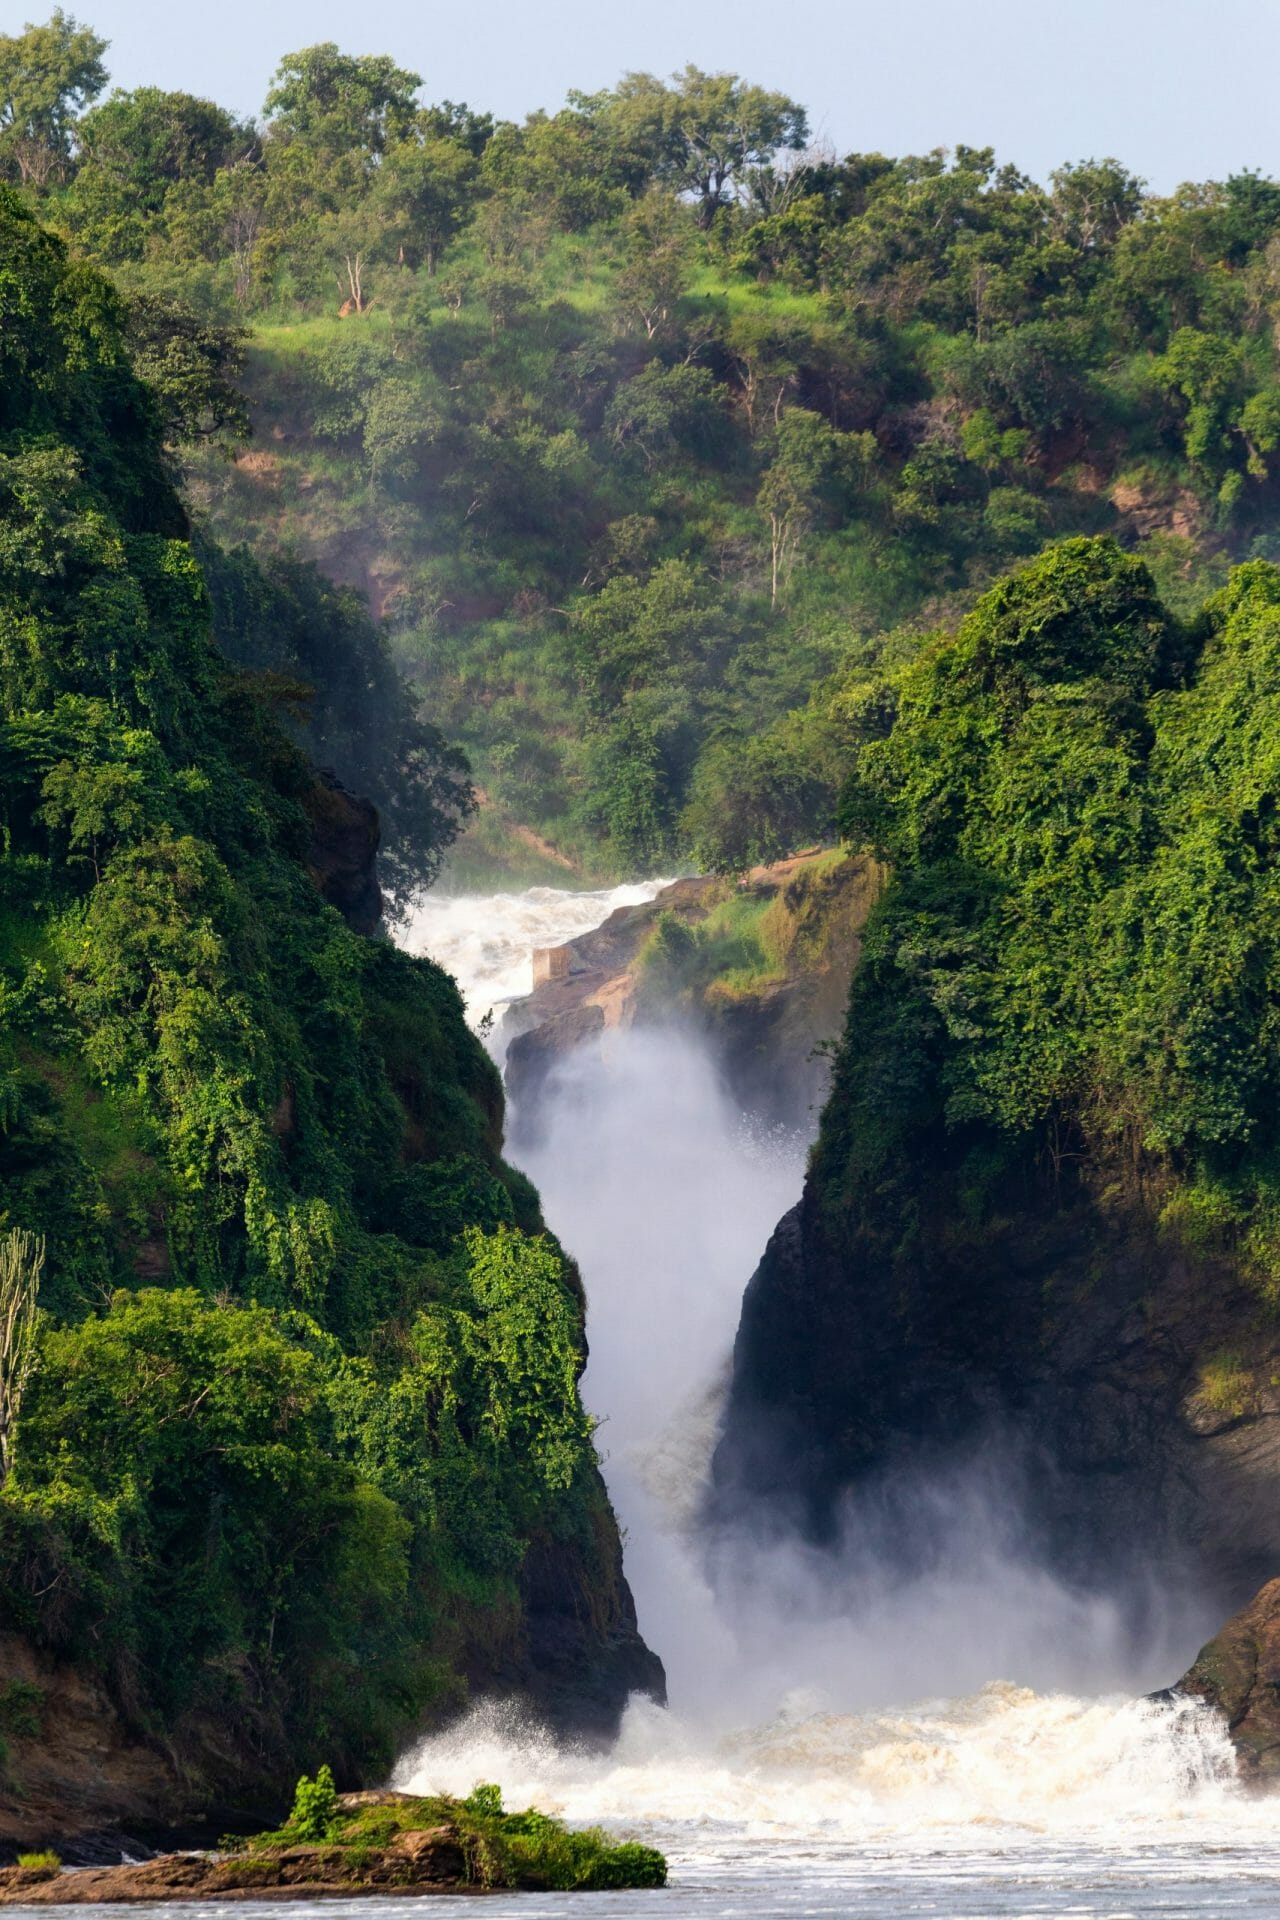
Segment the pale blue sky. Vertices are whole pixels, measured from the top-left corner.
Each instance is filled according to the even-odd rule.
[[[387,52],[424,76],[428,97],[456,99],[517,119],[533,107],[561,105],[567,89],[607,86],[629,67],[665,73],[689,60],[713,70],[730,69],[793,93],[838,147],[901,153],[957,143],[988,144],[1041,178],[1059,161],[1113,153],[1164,191],[1183,179],[1215,177],[1248,165],[1280,175],[1280,0],[915,0],[743,0],[717,7],[676,0],[341,0],[63,0],[68,9],[110,37],[112,78],[123,87],[149,83],[203,93],[243,112],[257,110],[281,53],[328,38],[352,52]]]

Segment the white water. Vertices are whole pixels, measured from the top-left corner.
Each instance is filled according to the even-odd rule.
[[[602,924],[616,908],[651,900],[669,881],[657,880],[584,893],[542,886],[519,892],[484,896],[430,892],[414,906],[398,935],[399,943],[410,953],[428,954],[454,975],[463,991],[472,1025],[532,991],[532,954],[534,949],[561,944]]]
[[[686,1041],[619,1034],[601,1062],[570,1061],[551,1086],[540,1145],[525,1158],[555,1229],[581,1262],[588,1291],[591,1362],[584,1382],[612,1496],[627,1532],[627,1565],[645,1635],[667,1662],[671,1711],[635,1701],[608,1756],[559,1749],[541,1732],[490,1706],[404,1758],[397,1783],[466,1792],[479,1778],[500,1780],[509,1805],[533,1803],[653,1841],[669,1853],[676,1893],[517,1901],[521,1915],[576,1913],[602,1898],[610,1914],[874,1915],[1172,1915],[1280,1912],[1280,1854],[1274,1804],[1242,1793],[1222,1725],[1201,1708],[1149,1706],[1132,1692],[1174,1676],[1196,1651],[1200,1621],[1169,1619],[1146,1647],[1125,1639],[1119,1602],[1071,1594],[1018,1552],[1018,1529],[989,1462],[958,1465],[954,1482],[896,1493],[926,1507],[941,1544],[935,1565],[906,1585],[855,1554],[805,1555],[775,1539],[741,1542],[732,1576],[713,1593],[692,1523],[706,1475],[742,1287],[802,1177],[801,1142],[756,1140],[743,1132],[708,1063]],[[602,920],[620,898],[535,891],[510,898],[447,901],[416,928],[418,941],[458,970],[474,1018],[505,995],[531,950]]]

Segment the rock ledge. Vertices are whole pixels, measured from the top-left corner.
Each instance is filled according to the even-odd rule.
[[[357,1854],[340,1846],[294,1846],[267,1853],[224,1856],[178,1853],[137,1864],[68,1870],[14,1867],[0,1870],[0,1905],[24,1906],[74,1904],[304,1899],[478,1891],[469,1878],[466,1852],[458,1828],[448,1825],[432,1829],[402,1831],[388,1847]]]

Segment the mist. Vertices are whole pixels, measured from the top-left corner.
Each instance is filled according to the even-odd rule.
[[[1032,1525],[1029,1462],[1014,1436],[993,1433],[958,1458],[885,1476],[847,1501],[834,1545],[808,1546],[779,1514],[747,1511],[712,1532],[705,1523],[709,1477],[743,1290],[775,1225],[801,1193],[807,1141],[748,1128],[724,1089],[707,1048],[691,1030],[632,1027],[565,1058],[544,1085],[534,1130],[514,1116],[515,1155],[540,1188],[548,1220],[581,1265],[587,1290],[590,1357],[583,1384],[612,1498],[626,1532],[626,1565],[644,1635],[666,1663],[672,1708],[726,1728],[786,1710],[860,1712],[938,1696],[967,1694],[995,1680],[1091,1695],[1156,1688],[1184,1669],[1214,1623],[1213,1603],[1165,1601],[1168,1586],[1127,1570],[1110,1590],[1071,1585],[1042,1561]]]
[[[1109,1592],[1072,1587],[1044,1563],[1036,1547],[1032,1463],[1012,1436],[994,1434],[944,1463],[887,1474],[846,1502],[835,1541],[818,1550],[777,1512],[738,1511],[730,1524],[710,1524],[710,1480],[744,1288],[777,1222],[802,1192],[808,1139],[746,1125],[698,1034],[684,1026],[617,1029],[560,1060],[540,1089],[535,1115],[513,1112],[509,1152],[539,1185],[548,1222],[581,1265],[587,1293],[590,1354],[583,1384],[611,1497],[624,1530],[625,1562],[643,1633],[667,1665],[669,1709],[635,1696],[609,1753],[557,1739],[516,1701],[487,1700],[404,1755],[393,1778],[404,1789],[466,1793],[479,1780],[498,1780],[508,1800],[644,1837],[668,1850],[697,1909],[698,1885],[787,1870],[802,1891],[821,1857],[840,1881],[840,1910],[903,1915],[928,1893],[946,1913],[971,1860],[998,1854],[1022,1900],[1050,1835],[1049,1871],[1083,1851],[1177,1844],[1192,1810],[1199,1840],[1232,1849],[1270,1835],[1269,1815],[1240,1788],[1224,1722],[1197,1701],[1135,1698],[1183,1669],[1203,1632],[1196,1610],[1174,1617],[1155,1588],[1128,1576]],[[512,907],[474,901],[463,976],[475,1002],[500,1003],[512,986]],[[576,908],[552,896],[535,904],[536,932]],[[906,1906],[886,1900],[885,1864],[900,1860]]]
[[[1165,1844],[1193,1811],[1198,1835],[1232,1846],[1270,1829],[1261,1803],[1240,1792],[1224,1722],[1196,1701],[1157,1705],[1133,1694],[1180,1671],[1195,1640],[1140,1593],[1073,1593],[1029,1553],[1017,1470],[994,1442],[928,1475],[890,1476],[849,1503],[837,1544],[820,1552],[765,1514],[710,1532],[704,1511],[742,1291],[776,1221],[801,1192],[806,1142],[746,1129],[704,1048],[690,1031],[630,1029],[567,1057],[543,1086],[534,1140],[515,1155],[540,1186],[548,1220],[583,1266],[591,1354],[584,1381],[643,1633],[668,1668],[669,1709],[635,1696],[609,1753],[558,1740],[514,1702],[488,1700],[402,1757],[394,1782],[407,1790],[466,1793],[480,1780],[499,1781],[508,1800],[644,1837],[671,1853],[696,1912],[700,1881],[784,1872],[803,1891],[821,1858],[839,1879],[839,1904],[801,1910],[906,1915],[930,1892],[949,1914],[953,1877],[975,1853],[998,1845],[1024,1900],[1033,1846]],[[907,1904],[887,1902],[883,1871],[896,1856],[906,1876]]]

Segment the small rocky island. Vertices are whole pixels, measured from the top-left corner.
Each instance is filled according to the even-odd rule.
[[[17,1865],[0,1869],[0,1905],[21,1906],[76,1904],[305,1899],[511,1890],[588,1891],[659,1887],[666,1882],[667,1863],[659,1852],[634,1842],[616,1843],[599,1830],[573,1830],[539,1811],[505,1812],[497,1786],[480,1785],[465,1800],[384,1791],[338,1795],[327,1767],[313,1780],[300,1781],[291,1817],[279,1830],[225,1843],[219,1852],[177,1852],[130,1864],[67,1870],[55,1854],[21,1855]]]

